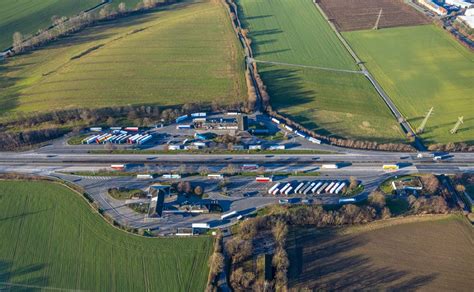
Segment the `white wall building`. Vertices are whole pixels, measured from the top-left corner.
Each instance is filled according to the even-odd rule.
[[[466,25],[467,26],[472,29],[474,28],[474,8],[468,8],[470,9],[466,9],[465,14],[457,17],[459,21]]]
[[[461,8],[467,8],[473,6],[474,4],[466,1],[460,0],[445,0],[445,3],[451,5],[457,6]]]
[[[474,16],[474,8],[469,8],[468,10],[467,8],[464,14],[466,16]]]
[[[462,15],[464,16],[458,16],[459,20],[460,20],[470,28],[474,28],[474,16],[468,16]]]
[[[433,12],[434,12],[439,15],[445,15],[447,14],[447,10],[443,7],[439,5],[438,5],[431,0],[418,0],[419,3],[425,7]]]

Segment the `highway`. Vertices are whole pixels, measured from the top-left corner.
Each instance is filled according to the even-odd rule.
[[[431,157],[421,158],[417,158],[415,153],[370,152],[361,153],[331,154],[212,154],[160,154],[156,155],[150,154],[69,154],[62,153],[54,154],[50,154],[31,152],[18,153],[6,152],[0,152],[0,164],[25,164],[62,165],[67,164],[71,165],[124,163],[159,164],[165,164],[169,163],[174,164],[200,164],[205,163],[209,165],[219,165],[252,163],[269,164],[300,165],[307,164],[342,163],[344,162],[353,165],[365,165],[370,166],[397,163],[411,165],[430,165],[434,167],[451,166],[471,166],[474,162],[474,153],[454,153],[446,156],[446,158],[439,161],[434,161]]]
[[[277,178],[286,182],[325,180],[347,180],[351,176],[355,176],[366,189],[358,196],[363,199],[383,181],[391,176],[418,173],[450,174],[474,172],[474,153],[455,153],[440,161],[434,161],[432,157],[418,158],[416,153],[397,153],[353,150],[345,149],[346,153],[312,155],[308,154],[277,154],[273,155],[249,154],[167,154],[155,155],[133,154],[103,154],[67,153],[66,148],[57,147],[57,153],[52,146],[46,153],[41,149],[25,152],[0,152],[0,173],[23,173],[61,178],[83,187],[107,214],[122,224],[137,228],[145,228],[160,234],[172,234],[179,228],[190,227],[192,223],[208,222],[211,226],[223,228],[234,223],[236,219],[228,220],[220,220],[217,214],[203,214],[196,216],[178,212],[166,212],[162,218],[148,218],[142,214],[137,214],[127,207],[128,202],[112,199],[107,193],[107,187],[124,187],[145,189],[153,182],[163,183],[162,177],[149,181],[138,180],[132,176],[90,177],[66,174],[67,172],[109,169],[111,164],[123,163],[128,165],[128,171],[135,172],[146,171],[150,172],[163,171],[175,172],[184,164],[190,172],[196,172],[200,166],[205,165],[214,173],[231,164],[238,169],[244,164],[257,164],[264,167],[266,172],[277,173],[306,173],[317,176],[302,177],[298,176]],[[217,200],[224,206],[226,212],[234,211],[244,215],[271,204],[277,204],[280,198],[266,194],[267,185],[256,183],[254,177],[237,176],[228,178],[228,195],[223,195],[216,181],[198,176],[184,178],[203,186],[208,197],[206,200]],[[338,196],[314,197],[314,204],[338,204]],[[382,164],[398,164],[401,169],[393,173],[387,173],[382,170]],[[341,167],[337,169],[325,169],[322,164],[338,163]],[[248,192],[254,195],[247,196]]]

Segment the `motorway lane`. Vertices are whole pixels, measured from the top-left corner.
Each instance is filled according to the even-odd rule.
[[[222,154],[177,154],[155,155],[133,154],[50,154],[22,153],[0,152],[0,163],[28,163],[30,164],[47,162],[51,164],[58,163],[62,164],[73,163],[172,163],[178,163],[199,164],[204,163],[208,164],[225,163],[290,163],[294,164],[305,163],[326,163],[337,162],[360,163],[402,163],[425,164],[455,164],[464,165],[470,163],[474,163],[474,153],[459,153],[453,154],[450,158],[435,162],[430,158],[417,159],[415,155],[402,153],[381,153],[377,152],[372,154],[277,154],[230,154],[226,155]]]

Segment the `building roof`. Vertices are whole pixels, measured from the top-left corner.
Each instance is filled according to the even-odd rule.
[[[468,8],[470,9],[466,9],[465,14],[464,12],[465,16],[474,16],[474,8]]]
[[[474,28],[474,16],[458,16],[458,18],[459,18],[467,24],[470,28]]]
[[[466,1],[458,0],[446,0],[445,3],[452,5],[458,6],[464,8],[470,7],[474,4]]]

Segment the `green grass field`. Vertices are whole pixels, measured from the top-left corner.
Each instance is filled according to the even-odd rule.
[[[120,19],[89,28],[77,34],[63,39],[33,53],[19,56],[0,66],[0,114],[8,117],[17,112],[26,113],[72,108],[89,108],[132,104],[179,105],[189,102],[211,102],[215,100],[224,103],[243,101],[246,95],[243,56],[241,48],[234,33],[225,8],[219,1],[189,1],[165,7],[154,12]]]
[[[39,29],[45,28],[51,25],[51,16],[70,16],[93,7],[100,3],[100,0],[0,0],[0,51],[11,46],[13,33],[17,31],[25,35],[36,33]]]
[[[258,63],[259,70],[270,94],[272,106],[284,115],[291,117],[305,126],[322,134],[388,142],[396,142],[403,141],[403,135],[395,119],[365,77],[360,74],[333,72],[283,65],[271,65]],[[357,65],[314,5],[311,0],[239,0],[238,3],[241,8],[240,14],[244,26],[249,29],[255,58],[259,60],[302,65],[326,67],[338,69],[357,70]]]
[[[474,114],[473,110],[474,96],[474,54],[454,40],[443,30],[432,25],[384,29],[378,30],[346,32],[344,35],[367,66],[414,128],[418,127],[430,107],[434,107],[434,114],[428,122],[425,132],[422,137],[426,142],[431,143],[465,142],[474,143]],[[464,124],[456,135],[449,134],[449,130],[453,127],[459,116],[464,116]]]
[[[112,227],[96,214],[79,195],[60,185],[47,182],[0,181],[0,290],[7,288],[7,283],[13,284],[11,291],[43,290],[124,291],[201,291],[205,289],[208,273],[207,261],[212,251],[212,237],[158,239],[139,237]]]

